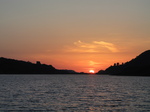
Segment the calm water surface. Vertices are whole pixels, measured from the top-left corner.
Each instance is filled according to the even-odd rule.
[[[6,110],[10,110],[15,112],[23,110],[24,111],[47,111],[72,111],[83,112],[81,111],[92,112],[94,111],[99,112],[145,112],[150,111],[150,77],[125,77],[111,76],[89,75],[20,75],[22,76],[16,75],[0,75],[0,111]]]

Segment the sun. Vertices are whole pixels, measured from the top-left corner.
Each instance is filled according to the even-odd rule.
[[[89,73],[93,73],[92,74],[96,72],[93,70],[89,70]]]

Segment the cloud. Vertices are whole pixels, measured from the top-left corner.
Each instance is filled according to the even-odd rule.
[[[89,65],[92,66],[99,65],[102,64],[94,61],[93,61],[89,61]]]
[[[65,51],[69,52],[84,53],[103,53],[107,51],[107,52],[109,51],[115,53],[115,52],[119,52],[119,51],[116,46],[112,43],[101,41],[94,41],[90,43],[86,43],[79,40],[80,41],[74,42],[74,45],[72,46],[67,46],[65,50]]]
[[[96,46],[92,44],[82,42],[79,40],[78,42],[74,42],[74,46],[75,45],[79,47],[92,49],[96,48]]]
[[[93,43],[100,45],[102,45],[100,46],[108,49],[113,52],[119,52],[119,51],[115,46],[114,44],[102,41],[94,41]]]
[[[65,50],[66,52],[70,52],[83,53],[97,53],[100,52],[94,49],[89,49],[83,48],[85,49],[79,48],[66,47]]]

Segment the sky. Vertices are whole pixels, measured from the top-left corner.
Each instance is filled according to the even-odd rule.
[[[0,57],[4,57],[33,62],[39,61],[44,64],[52,65],[58,69],[69,69],[74,70],[78,72],[87,72],[90,70],[94,70],[96,72],[102,69],[105,69],[114,63],[118,62],[120,63],[128,61],[134,58],[138,55],[146,50],[150,50],[150,0],[0,0]]]

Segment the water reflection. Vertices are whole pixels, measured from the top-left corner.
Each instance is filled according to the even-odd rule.
[[[0,90],[0,110],[27,110],[62,111],[118,111],[122,112],[135,111],[146,111],[150,110],[150,93],[149,95],[150,90],[149,86],[150,82],[150,77],[125,77],[105,76],[89,75],[91,76],[83,75],[84,76],[76,75],[56,75],[58,76],[53,75],[47,76],[49,75],[29,75],[19,76],[15,75],[13,76],[9,76],[3,75],[5,76],[0,76],[0,83],[1,81]]]

